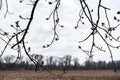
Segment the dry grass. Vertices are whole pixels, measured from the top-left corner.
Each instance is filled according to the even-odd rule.
[[[37,73],[33,71],[0,71],[0,80],[120,80],[120,71],[119,71],[116,73],[112,72],[114,71],[108,70],[80,70],[76,71],[67,71],[69,72],[65,74],[60,78],[56,77],[58,76],[53,76],[49,74],[49,73],[45,71]],[[53,73],[58,74],[61,72],[59,71],[52,71]]]

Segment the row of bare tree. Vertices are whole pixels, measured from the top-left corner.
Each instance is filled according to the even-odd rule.
[[[45,68],[53,70],[53,69],[60,70],[64,69],[69,70],[88,69],[113,69],[113,67],[112,62],[108,62],[102,61],[95,62],[90,60],[87,60],[83,63],[85,64],[80,64],[79,59],[76,57],[73,58],[71,55],[66,55],[63,57],[59,57],[53,56],[47,57],[45,60],[43,55],[33,54],[30,56],[35,59],[34,60],[38,61],[39,64],[42,64],[43,69],[45,66]],[[16,59],[16,57],[12,55],[8,55],[2,58],[0,58],[0,69],[34,69],[35,67],[31,61],[31,60],[28,59],[24,60],[23,60],[24,58],[23,57],[20,59]],[[120,69],[120,61],[115,61],[114,63],[116,64],[116,68],[119,69]]]

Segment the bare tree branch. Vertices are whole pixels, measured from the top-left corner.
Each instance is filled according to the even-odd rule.
[[[26,35],[28,31],[30,26],[33,19],[34,14],[35,10],[36,7],[39,1],[40,0],[36,0],[34,4],[31,12],[30,19],[26,28],[25,27],[25,31],[23,35],[23,36],[20,41],[19,41],[14,45],[11,47],[13,48],[17,45],[21,43],[23,41],[24,41]]]
[[[0,0],[0,11],[2,7],[2,0]]]
[[[82,20],[84,19],[90,23],[89,28],[91,31],[84,39],[79,41],[79,49],[80,49],[87,55],[91,58],[93,57],[94,48],[95,48],[101,51],[106,52],[106,50],[108,50],[110,54],[114,70],[116,73],[116,67],[114,61],[112,50],[112,48],[114,48],[119,49],[120,47],[119,42],[120,42],[119,38],[120,36],[114,37],[114,35],[112,33],[117,30],[120,25],[119,21],[120,21],[115,15],[114,17],[114,21],[115,19],[118,23],[117,25],[113,26],[111,26],[111,23],[109,19],[110,19],[108,14],[110,13],[107,11],[112,9],[106,7],[102,5],[102,0],[98,0],[97,6],[95,9],[91,9],[90,6],[92,6],[88,4],[86,0],[78,0],[80,6],[79,17],[79,18],[75,27],[76,30],[79,26],[79,23],[82,23],[83,27],[85,25],[85,21]],[[18,55],[17,54],[17,58],[15,62],[20,58],[22,54],[21,53],[22,49],[23,49],[25,53],[34,64],[35,66],[35,71],[39,70],[39,68],[41,68],[45,70],[51,74],[54,75],[61,77],[65,72],[64,72],[61,74],[57,75],[53,73],[50,72],[47,68],[43,67],[43,64],[41,64],[36,60],[30,56],[31,47],[27,47],[29,48],[27,50],[25,39],[26,41],[26,37],[29,30],[32,22],[34,18],[35,12],[37,8],[36,8],[39,2],[39,0],[27,0],[31,3],[32,7],[30,14],[30,18],[26,18],[21,15],[19,15],[19,18],[24,20],[28,20],[27,26],[23,29],[22,30],[21,26],[18,21],[15,22],[15,26],[13,25],[10,26],[17,32],[15,32],[11,35],[7,32],[0,28],[0,40],[2,40],[5,44],[2,51],[1,52],[0,57],[3,55],[8,46],[9,46],[13,49],[17,51]],[[65,27],[62,25],[60,25],[60,19],[61,21],[59,14],[59,9],[61,6],[61,0],[53,0],[55,1],[49,0],[48,3],[49,5],[53,5],[54,8],[53,9],[46,19],[47,20],[52,20],[53,24],[53,36],[51,41],[47,45],[43,45],[43,48],[47,48],[51,46],[54,42],[59,40],[59,35],[57,31],[58,29],[58,27]],[[89,48],[89,50],[85,50],[81,45],[81,44],[87,42],[85,41],[89,41],[90,38],[92,40]],[[100,38],[104,43],[107,47],[105,50],[101,44],[97,44],[97,36],[101,37]],[[9,0],[5,0],[6,7],[6,11],[4,15],[4,17],[5,19],[8,13],[10,14],[9,10],[8,1]],[[103,8],[104,13],[103,13],[107,22],[102,22],[101,20],[103,17],[103,15],[101,15],[101,11]],[[94,19],[94,15],[91,13],[94,11],[96,11],[96,19]],[[114,45],[109,42],[112,41],[119,43],[117,44],[119,45]],[[0,0],[0,11],[2,7],[2,0]],[[24,0],[19,0],[20,3],[23,3]],[[120,14],[120,11],[118,11],[117,14]],[[11,42],[14,41],[14,43]]]

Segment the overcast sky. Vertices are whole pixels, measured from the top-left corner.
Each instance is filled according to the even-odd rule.
[[[79,15],[80,5],[78,0],[61,0],[61,5],[59,9],[60,24],[65,26],[63,27],[65,28],[58,27],[57,30],[60,40],[56,42],[55,42],[48,48],[42,48],[43,45],[49,44],[53,37],[53,32],[52,27],[53,29],[52,19],[49,21],[44,20],[49,16],[50,13],[53,9],[54,5],[49,6],[47,2],[44,0],[40,0],[35,12],[34,19],[30,27],[29,33],[27,34],[26,41],[30,42],[27,45],[31,47],[31,53],[41,54],[45,56],[63,56],[67,54],[71,55],[74,57],[78,57],[80,60],[80,62],[85,61],[88,56],[85,54],[79,49],[78,48],[79,44],[78,42],[86,37],[90,32],[91,31],[88,22],[85,22],[85,25],[81,25],[77,28],[79,29],[74,29],[77,23],[78,18],[79,20]],[[13,14],[7,14],[6,18],[4,20],[5,8],[6,10],[5,6],[3,6],[0,12],[0,27],[11,34],[14,32],[14,29],[10,27],[11,24],[15,25],[16,20],[17,21],[20,21],[20,24],[22,28],[26,28],[25,27],[27,24],[28,20],[21,20],[18,15],[22,15],[24,17],[29,17],[30,12],[32,7],[30,4],[29,0],[24,0],[24,2],[23,3],[19,3],[19,0],[8,0],[9,5],[9,12]],[[120,10],[120,0],[102,0],[103,7],[104,6],[105,6],[111,9],[109,12],[109,15],[112,27],[115,23],[116,26],[116,22],[113,21],[114,14],[116,17],[120,18],[120,16],[116,16],[116,12]],[[100,60],[104,60],[108,61],[110,60],[110,56],[108,52],[105,53],[97,50],[98,49],[95,49],[93,55],[94,55],[93,59],[96,61]],[[96,7],[98,0],[86,0],[93,9],[98,8]],[[115,49],[116,50],[113,50],[114,59],[119,60],[120,58],[120,51]],[[8,54],[16,54],[15,51],[10,50],[9,46],[5,53],[5,55]],[[89,41],[84,44],[85,49],[89,49],[90,47],[90,41]],[[2,50],[4,45],[5,44],[0,41],[0,50]],[[98,43],[104,46],[103,42],[98,38]],[[106,20],[104,19],[105,17],[104,12],[103,12],[100,14],[104,16],[103,17],[101,20],[102,21]],[[120,35],[119,30],[114,34],[119,35]],[[93,13],[94,16],[95,19],[97,14],[95,14]],[[5,5],[5,2],[3,2],[3,5]],[[21,55],[25,55],[24,53]]]

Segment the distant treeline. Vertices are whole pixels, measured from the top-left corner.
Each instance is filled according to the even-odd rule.
[[[83,70],[98,69],[103,69],[101,70],[109,69],[113,69],[113,66],[111,61],[109,62],[101,61],[95,62],[89,59],[84,62],[84,64],[80,64],[79,61],[79,59],[75,57],[76,58],[72,58],[72,56],[70,55],[66,55],[63,57],[58,57],[52,56],[48,57],[45,59],[44,60],[44,56],[36,54],[32,54],[31,57],[39,62],[39,63],[44,62],[43,66],[41,67],[44,68],[54,70],[60,70],[64,69],[69,70]],[[7,56],[3,57],[5,58],[0,58],[0,68],[1,70],[5,69],[20,70],[31,70],[35,69],[35,65],[33,63],[32,64],[30,60],[23,60],[23,57],[18,58],[18,57],[16,58],[15,56],[11,55]],[[116,67],[118,69],[120,69],[120,59],[119,61],[115,61]]]

